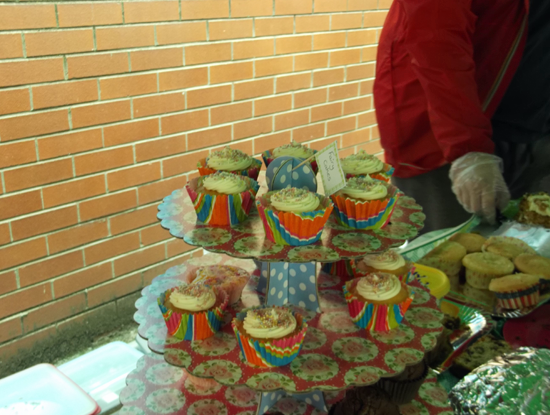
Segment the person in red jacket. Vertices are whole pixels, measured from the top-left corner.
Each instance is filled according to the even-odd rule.
[[[394,183],[407,194],[413,195],[423,207],[427,216],[425,231],[459,225],[475,213],[491,222],[495,221],[495,210],[504,208],[511,197],[517,198],[527,191],[550,189],[550,20],[550,0],[499,0],[394,0],[386,19],[379,43],[374,88],[374,99],[381,140],[387,162],[395,167]]]

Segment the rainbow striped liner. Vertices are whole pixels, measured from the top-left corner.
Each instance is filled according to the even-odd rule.
[[[414,293],[408,287],[409,293],[409,297],[403,302],[399,304],[375,304],[364,302],[356,298],[349,290],[358,283],[359,279],[355,279],[344,284],[343,288],[346,301],[348,305],[350,315],[353,321],[358,327],[373,332],[386,332],[397,327],[401,324],[405,313],[411,304],[414,298]]]
[[[193,312],[189,314],[183,314],[173,311],[165,306],[165,301],[170,294],[175,288],[170,289],[163,293],[158,297],[157,302],[162,313],[168,330],[168,334],[178,339],[191,341],[202,340],[212,336],[221,329],[223,322],[223,315],[228,303],[228,297],[225,291],[221,290],[216,287],[212,287],[216,295],[219,305],[209,310],[201,312]]]
[[[320,199],[320,204],[318,210],[307,212],[298,213],[277,211],[270,208],[269,199],[274,192],[269,192],[256,200],[257,208],[265,230],[267,238],[271,241],[279,245],[303,246],[317,242],[320,238],[324,227],[333,209],[334,205],[328,197],[317,194]]]
[[[353,260],[341,260],[331,263],[327,263],[323,264],[322,269],[326,273],[344,278],[352,278],[355,276],[352,267]]]
[[[416,280],[415,271],[416,273],[416,268],[413,262],[409,261],[406,261],[406,264],[409,268],[409,272],[405,274],[395,276],[402,282],[408,284]],[[355,278],[366,276],[368,274],[361,271],[357,268],[357,260],[351,259],[353,260],[349,260],[350,264],[350,268],[352,269],[352,277]],[[379,272],[386,272],[388,271],[382,270]]]
[[[247,219],[250,210],[254,203],[256,193],[259,188],[259,184],[254,180],[247,177],[241,177],[247,182],[248,186],[247,190],[238,194],[220,195],[213,195],[201,192],[197,190],[202,183],[205,176],[193,179],[186,185],[186,189],[190,197],[197,215],[197,219],[202,223],[217,226],[231,226],[236,225]]]
[[[387,182],[389,182],[394,172],[394,167],[388,164],[384,164],[384,170],[380,172],[371,174],[368,175],[373,179],[380,180]],[[350,173],[346,174],[346,179],[347,179],[358,176],[366,176],[366,173],[365,175],[359,174],[352,174]]]
[[[255,340],[250,338],[246,333],[240,331],[236,321],[242,322],[246,316],[246,311],[238,313],[232,322],[232,326],[238,341],[242,353],[245,360],[254,366],[263,367],[272,367],[283,366],[289,364],[294,360],[301,350],[302,346],[307,330],[307,324],[299,313],[292,312],[298,325],[302,327],[298,333],[290,337],[278,339]],[[254,308],[263,308],[264,306]]]
[[[388,185],[388,194],[390,197],[385,199],[359,202],[338,194],[331,195],[331,197],[335,205],[335,210],[338,223],[349,228],[360,229],[378,229],[383,227],[389,222],[397,201],[400,194],[399,189],[392,185]]]
[[[274,149],[270,149],[263,152],[262,155],[263,160],[266,167],[267,168],[272,161],[275,160],[276,157],[273,156],[273,153]],[[315,175],[318,173],[318,166],[316,160],[317,159],[311,159],[310,163],[312,170]],[[314,154],[317,153],[317,150],[314,150]],[[305,160],[306,159],[300,158],[297,159]]]
[[[494,292],[497,298],[497,302],[499,306],[505,309],[519,309],[534,306],[539,303],[540,295],[540,285],[537,284],[524,290],[519,291],[505,292]]]
[[[254,180],[257,180],[262,166],[261,160],[253,159],[252,164],[248,168],[241,171],[229,171],[234,174],[248,177]],[[209,175],[221,170],[218,170],[207,167],[207,158],[203,158],[198,161],[197,165],[199,173],[202,177],[203,176]]]

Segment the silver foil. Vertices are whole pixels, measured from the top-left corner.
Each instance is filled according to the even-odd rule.
[[[455,414],[498,415],[550,415],[550,350],[530,348],[525,347],[495,359],[477,368],[457,384],[451,391],[449,395]]]

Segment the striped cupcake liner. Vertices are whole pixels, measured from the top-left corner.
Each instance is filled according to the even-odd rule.
[[[255,196],[259,188],[259,184],[254,180],[247,177],[241,177],[247,182],[248,186],[247,190],[238,194],[228,195],[212,195],[205,193],[200,193],[197,189],[204,179],[204,176],[193,179],[186,185],[186,189],[191,199],[199,221],[214,226],[231,226],[236,225],[246,220],[251,209],[254,204]]]
[[[323,264],[322,269],[325,272],[329,274],[345,278],[354,278],[354,273],[352,268],[352,264],[353,260],[341,260],[331,263],[327,263]]]
[[[384,168],[383,171],[375,173],[369,174],[368,174],[372,179],[381,180],[386,182],[390,182],[390,180],[394,172],[394,167],[388,164],[384,164]],[[350,173],[346,174],[346,179],[348,179],[354,177],[363,177],[367,175],[365,174],[353,174]]]
[[[279,245],[303,246],[314,243],[320,239],[324,227],[333,209],[333,205],[329,198],[321,195],[317,195],[320,199],[320,209],[314,211],[298,213],[275,211],[269,207],[269,196],[274,192],[270,192],[256,200],[256,205],[266,233],[266,237],[271,241]]]
[[[409,296],[406,300],[398,304],[375,304],[364,302],[360,300],[350,293],[350,289],[354,287],[358,283],[359,279],[355,279],[344,284],[343,289],[346,301],[348,305],[349,312],[353,322],[360,328],[373,332],[386,332],[399,326],[400,325],[407,310],[411,304],[414,298],[414,293],[408,287]]]
[[[290,364],[298,355],[301,349],[307,330],[307,324],[299,313],[292,312],[298,325],[302,327],[298,333],[290,337],[278,339],[253,340],[245,333],[240,332],[235,322],[237,320],[242,322],[246,316],[246,312],[240,312],[232,322],[232,326],[234,331],[244,358],[247,362],[255,366],[262,367],[276,367]],[[263,308],[266,306],[254,307],[257,308]]]
[[[497,303],[501,308],[510,309],[519,309],[537,305],[539,301],[540,297],[540,287],[538,284],[525,290],[518,291],[500,292],[495,292],[497,299]]]
[[[247,169],[234,171],[229,172],[234,174],[248,177],[254,180],[257,180],[262,166],[261,160],[253,159],[252,163]],[[218,170],[207,167],[207,159],[203,158],[198,161],[197,165],[200,176],[206,176],[214,173],[221,170]]]
[[[191,314],[178,313],[166,307],[165,302],[167,298],[176,288],[173,288],[163,293],[158,297],[157,302],[163,316],[169,335],[181,340],[186,340],[191,341],[202,340],[212,336],[221,329],[223,322],[223,315],[228,303],[228,297],[225,291],[213,287],[217,300],[221,299],[221,304],[213,309],[201,312],[195,312]]]
[[[398,279],[406,284],[413,282],[416,278],[414,274],[415,274],[416,268],[413,262],[409,261],[406,261],[406,264],[409,270],[407,273],[403,274],[395,275]],[[350,260],[350,264],[354,278],[364,277],[369,273],[362,272],[357,266],[357,261],[360,261],[362,259],[355,260]],[[380,272],[392,273],[387,270],[380,270]],[[391,274],[394,275],[396,274]]]
[[[270,149],[263,152],[262,155],[263,160],[266,167],[267,168],[272,161],[275,160],[276,157],[273,156],[273,153],[274,149]],[[317,163],[315,159],[313,159],[308,163],[310,163],[312,170],[315,176],[318,172],[318,167]],[[317,150],[314,150],[314,154],[317,153]],[[300,158],[297,159],[305,160],[306,159]]]
[[[541,278],[539,281],[540,285],[540,292],[543,293],[550,291],[550,279]]]

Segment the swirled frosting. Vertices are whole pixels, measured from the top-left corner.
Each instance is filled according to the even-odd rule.
[[[194,311],[202,311],[210,309],[216,302],[216,295],[211,287],[204,285],[188,285],[179,287],[170,293],[170,303],[175,307],[183,310]]]
[[[274,208],[280,211],[297,212],[297,213],[304,212],[314,211],[320,204],[319,198],[316,194],[305,189],[291,188],[286,188],[272,194],[271,199],[271,203]]]
[[[276,157],[284,156],[288,156],[305,159],[310,157],[314,154],[313,150],[293,141],[289,144],[284,145],[274,149],[273,154]]]
[[[401,287],[401,283],[395,275],[384,273],[371,273],[359,280],[356,287],[357,292],[364,298],[368,300],[381,301],[387,300],[399,294]]]
[[[228,146],[221,150],[212,152],[207,159],[207,166],[216,170],[233,171],[239,171],[247,168],[253,163],[253,158],[249,156],[245,153],[237,149],[232,149]]]
[[[538,194],[536,195],[531,195],[527,198],[529,206],[529,210],[533,211],[541,215],[546,216],[550,216],[550,195],[546,194]]]
[[[406,262],[404,258],[400,255],[394,251],[390,250],[386,252],[381,254],[373,254],[367,255],[363,257],[362,262],[366,265],[373,268],[383,270],[395,270],[405,266]]]
[[[349,156],[341,160],[342,167],[343,171],[347,174],[369,174],[378,172],[382,171],[384,167],[384,163],[375,156],[368,154],[363,150],[361,150],[357,153]]]
[[[202,182],[205,189],[218,192],[224,194],[233,194],[240,193],[246,191],[248,187],[247,183],[244,179],[237,175],[223,171],[221,171],[204,177],[203,182]]]
[[[378,180],[374,180],[367,176],[365,177],[353,177],[348,180],[342,192],[343,193],[355,199],[368,200],[373,200],[385,198],[388,193],[387,185],[383,182]]]
[[[259,309],[249,310],[243,322],[243,327],[248,335],[255,338],[263,339],[267,339],[271,338],[275,339],[283,337],[292,333],[296,328],[297,323],[295,318],[289,310],[278,308],[265,308]]]

